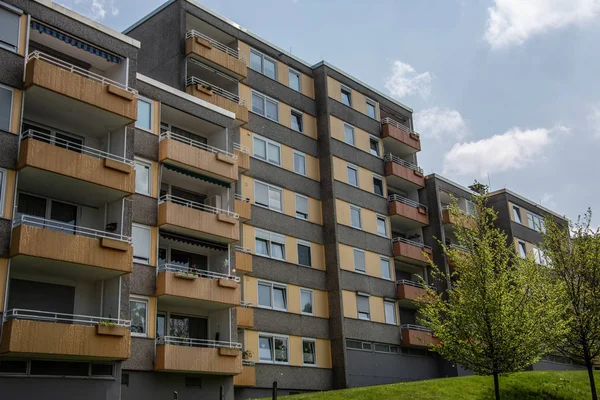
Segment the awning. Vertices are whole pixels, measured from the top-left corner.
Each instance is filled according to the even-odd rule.
[[[87,51],[91,53],[106,59],[107,61],[119,64],[121,63],[121,58],[118,57],[76,39],[39,23],[33,20],[31,24],[33,29],[37,30],[41,33],[44,33],[63,41],[85,51]]]
[[[230,183],[225,182],[214,178],[203,175],[187,170],[174,166],[168,164],[164,164],[165,168],[172,171],[183,174],[187,176],[205,181],[210,183],[228,188],[230,188]]]
[[[203,240],[188,237],[164,231],[161,230],[159,234],[163,238],[169,240],[173,240],[178,242],[207,248],[220,251],[227,251],[229,246],[219,243]]]

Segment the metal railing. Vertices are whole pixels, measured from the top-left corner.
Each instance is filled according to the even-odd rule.
[[[159,137],[159,141],[166,139],[172,139],[199,149],[215,154],[223,154],[237,160],[237,155],[207,144],[205,144],[199,141],[192,139],[186,137],[169,131],[165,131],[160,133]]]
[[[76,325],[81,325],[94,326],[103,323],[117,326],[128,327],[131,325],[130,320],[117,319],[111,318],[81,315],[51,312],[16,308],[7,311],[4,316],[4,320],[26,320],[43,321],[61,323],[66,323]]]
[[[239,95],[230,92],[215,85],[200,79],[192,76],[187,78],[186,82],[186,86],[196,85],[200,85],[210,90],[214,93],[229,100],[241,105],[247,108],[248,104],[246,100],[241,98]]]
[[[163,336],[156,339],[156,345],[167,345],[188,346],[192,347],[215,348],[221,348],[242,349],[242,343],[208,340],[202,339],[188,338],[184,338],[172,336]]]
[[[239,214],[234,212],[222,209],[205,204],[193,201],[179,197],[168,194],[165,194],[159,198],[159,204],[166,202],[168,202],[206,212],[214,214],[220,214],[230,216],[239,219]]]
[[[186,33],[186,39],[193,37],[198,37],[206,40],[215,48],[233,57],[238,59],[247,64],[247,60],[244,55],[240,54],[239,49],[234,49],[221,43],[202,33],[192,29]]]
[[[251,254],[252,252],[250,248],[245,248],[242,246],[235,246],[236,251],[244,253]]]
[[[393,194],[388,196],[388,201],[390,202],[394,201],[402,203],[415,208],[422,208],[427,212],[428,210],[427,206],[424,205],[415,201],[396,194]]]
[[[381,124],[386,124],[391,125],[399,129],[400,129],[409,134],[413,134],[417,136],[417,137],[421,137],[420,136],[417,132],[413,131],[408,127],[404,125],[397,121],[396,121],[389,117],[386,117],[381,120]]]
[[[236,200],[239,200],[248,203],[250,203],[250,198],[243,196],[240,194],[235,193],[234,197],[235,197]]]
[[[212,279],[223,279],[232,280],[236,282],[240,282],[240,278],[236,276],[209,271],[193,268],[188,267],[176,264],[166,263],[159,266],[158,272],[168,272],[181,273],[193,275],[201,278]]]
[[[250,360],[242,360],[242,364],[243,366],[247,366],[251,367],[255,366],[255,362]]]
[[[245,301],[241,301],[240,304],[240,306],[247,308],[253,307],[254,306],[252,302]]]
[[[419,247],[427,249],[431,249],[431,247],[420,242],[412,241],[411,240],[400,237],[397,237],[392,239],[392,242],[400,242]]]
[[[419,288],[425,289],[426,287],[426,285],[422,284],[421,283],[405,279],[400,279],[402,280],[397,280],[396,283],[398,285],[407,285]]]
[[[400,326],[401,328],[402,329],[415,330],[427,332],[433,332],[432,330],[423,326],[412,324],[404,324]]]
[[[423,169],[414,164],[404,160],[399,157],[395,156],[390,153],[389,153],[384,156],[384,161],[387,162],[392,162],[423,174]]]
[[[132,244],[132,238],[124,235],[75,225],[68,223],[32,216],[23,214],[19,214],[13,220],[13,228],[24,225],[47,229],[96,239],[105,238],[124,242]]]
[[[138,91],[123,84],[100,75],[89,71],[59,59],[36,50],[29,54],[26,61],[27,63],[34,59],[39,59],[47,62],[76,74],[96,81],[104,85],[113,85],[133,94],[137,96]]]
[[[250,149],[249,148],[238,143],[235,143],[234,141],[233,145],[234,149],[248,154],[250,153]]]
[[[30,129],[21,133],[21,141],[30,138],[48,143],[56,146],[61,147],[84,154],[103,159],[110,159],[133,166],[135,161],[87,146],[65,139],[54,136],[50,134],[31,129]]]
[[[462,246],[455,244],[450,244],[448,247],[452,249],[461,250],[459,251],[468,252],[470,251],[466,248]]]

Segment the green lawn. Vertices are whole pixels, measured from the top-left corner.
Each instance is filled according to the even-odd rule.
[[[470,377],[448,378],[385,385],[282,397],[278,397],[289,400],[368,400],[401,399],[416,400],[444,400],[448,399],[473,400],[493,399],[493,377],[469,376]],[[501,399],[506,400],[516,400],[541,399],[558,400],[591,399],[587,371],[545,371],[543,372],[522,372],[500,377]],[[600,388],[600,372],[595,373],[596,386]]]

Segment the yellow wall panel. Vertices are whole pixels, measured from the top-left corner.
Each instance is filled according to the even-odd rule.
[[[150,227],[151,231],[151,251],[150,255],[149,264],[152,266],[157,266],[157,257],[158,235],[158,227]]]
[[[251,88],[241,83],[240,82],[238,88],[238,92],[240,99],[245,99],[248,105],[248,109],[251,110]]]
[[[361,93],[355,90],[352,90],[352,105],[354,109],[364,114],[366,114],[366,97]]]
[[[289,336],[289,340],[290,364],[296,366],[303,366],[303,357],[302,342],[302,338],[297,336]]]
[[[8,277],[7,278],[8,263],[8,259],[4,258],[0,258],[0,309],[4,311],[4,304],[6,284]]]
[[[308,197],[308,201],[309,221],[311,222],[322,225],[322,206],[321,201],[310,197]]]
[[[253,153],[253,146],[252,133],[244,128],[240,128],[240,144],[248,148],[249,150],[250,155],[254,154]]]
[[[375,277],[381,278],[381,274],[380,255],[372,252],[365,251],[366,274],[370,276]]]
[[[370,233],[377,234],[376,215],[376,213],[370,210],[363,208],[361,212],[362,222],[362,230],[363,230]]]
[[[153,134],[158,135],[160,134],[160,129],[161,111],[160,102],[156,101],[152,101],[153,112],[152,131]]]
[[[340,82],[337,81],[329,76],[327,76],[328,96],[338,101],[341,101],[341,86]]]
[[[251,303],[254,307],[258,305],[258,297],[257,290],[258,292],[257,283],[257,279],[248,275],[244,275],[243,297],[244,301]]]
[[[288,285],[288,312],[297,314],[301,314],[300,295],[300,287],[293,285]]]
[[[27,37],[27,29],[28,25],[27,22],[27,18],[28,18],[26,14],[22,14],[20,18],[20,30],[19,34],[18,53],[21,56],[25,56],[26,45]]]
[[[343,307],[344,317],[350,318],[354,318],[354,319],[358,318],[357,310],[357,306],[356,293],[351,291],[343,290],[342,293]]]
[[[294,172],[293,159],[293,149],[285,145],[281,145],[281,158],[282,164],[281,162],[282,168],[283,168],[289,171]]]
[[[20,121],[21,123],[21,116],[22,100],[23,92],[17,88],[13,89],[12,110],[10,128],[10,132],[15,134],[19,134],[21,126]]]
[[[289,215],[287,216],[295,217],[295,193],[286,189],[283,189],[283,208],[284,214]]]
[[[325,318],[329,318],[328,309],[328,293],[325,291],[317,290],[313,290],[313,307],[314,315],[318,317]]]
[[[246,60],[248,60],[248,64],[249,63],[250,57],[250,47],[246,43],[239,40],[238,41],[238,51],[240,55],[245,56]]]
[[[312,268],[322,270],[326,269],[325,263],[325,259],[324,246],[316,243],[311,243],[311,258]]]
[[[301,74],[301,92],[305,95],[313,99],[315,98],[314,89],[314,82],[313,78],[309,76],[302,73]]]
[[[350,271],[354,271],[354,261],[353,248],[349,246],[342,244],[338,244],[338,248],[340,263],[340,268],[346,270]]]
[[[315,117],[311,115],[304,113],[303,116],[303,134],[310,137],[314,139],[317,139],[317,122]]]
[[[370,313],[371,313],[370,317],[373,322],[385,323],[384,306],[383,298],[375,296],[369,296]]]
[[[374,189],[373,180],[373,172],[364,168],[360,167],[358,169],[358,173],[359,187],[363,190],[373,193]]]
[[[343,160],[339,158],[335,157],[331,158],[333,159],[334,179],[344,183],[348,183],[347,176],[347,163]]]
[[[278,111],[279,114],[278,119],[279,123],[289,128],[291,128],[291,107],[287,104],[280,101],[279,100]]]
[[[243,224],[243,247],[250,250],[253,255],[255,252],[255,234],[254,227],[247,224]]]
[[[16,171],[12,170],[6,170],[4,202],[4,210],[0,210],[2,212],[2,216],[7,219],[13,219],[13,209],[14,201],[15,187]],[[0,275],[0,281],[2,278]]]
[[[330,341],[323,339],[316,339],[316,350],[317,366],[321,368],[332,368],[331,351]]]
[[[246,197],[250,199],[250,203],[254,203],[254,180],[246,175],[241,175],[241,193],[243,197]]]
[[[281,62],[277,61],[277,80],[281,83],[286,86],[289,86],[289,75],[288,70],[289,70],[287,65]]]
[[[345,141],[344,134],[344,123],[342,120],[330,115],[330,129],[332,138],[336,139],[343,142]]]
[[[319,181],[320,181],[320,174],[319,159],[315,157],[311,156],[307,154],[306,157],[306,167],[307,177],[314,180]]]
[[[285,251],[286,253],[286,261],[291,263],[298,264],[297,240],[297,239],[292,237],[286,236],[285,239],[286,239],[285,243],[286,247]]]
[[[256,331],[246,329],[244,332],[244,350],[248,350],[252,354],[249,358],[250,361],[258,362],[259,360],[258,332]]]
[[[149,318],[148,323],[148,338],[155,338],[156,334],[156,325],[157,297],[149,297],[148,306],[148,314]]]
[[[344,225],[351,226],[350,210],[350,206],[349,203],[343,201],[338,199],[336,199],[336,206],[337,222]]]

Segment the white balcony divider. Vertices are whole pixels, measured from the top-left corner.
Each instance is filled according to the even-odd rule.
[[[235,193],[235,199],[238,200],[248,203],[250,203],[250,198],[246,197],[245,197],[240,194]]]
[[[243,344],[235,342],[219,341],[209,340],[190,338],[184,338],[172,336],[163,336],[156,339],[156,345],[166,345],[187,346],[192,347],[215,348],[220,348],[241,349]]]
[[[253,304],[253,303],[246,301],[241,301],[240,305],[243,307],[248,308],[255,306]]]
[[[250,360],[242,360],[242,365],[244,366],[248,366],[250,367],[255,366],[255,362]]]
[[[252,253],[251,249],[249,248],[245,248],[242,246],[238,246],[240,245],[236,246],[235,245],[235,250],[239,252],[250,254]]]
[[[246,100],[241,98],[239,95],[232,93],[215,85],[200,79],[192,76],[187,78],[186,82],[186,86],[196,85],[200,85],[208,89],[209,88],[214,93],[229,100],[248,108],[248,104]]]
[[[103,238],[132,243],[132,237],[120,234],[103,231],[54,220],[37,217],[23,214],[18,214],[13,220],[13,228],[24,225],[47,229],[55,231],[98,239]]]
[[[419,325],[411,324],[403,324],[402,326],[401,324],[401,329],[411,330],[415,330],[427,332],[434,332],[430,329]]]
[[[206,40],[215,48],[233,57],[238,59],[247,64],[247,60],[244,55],[240,54],[239,49],[234,49],[221,43],[202,33],[192,29],[186,33],[186,40],[192,37],[196,37],[201,38]]]
[[[237,155],[218,148],[213,146],[208,145],[203,143],[169,131],[165,131],[160,133],[159,137],[159,141],[166,139],[172,139],[199,149],[215,154],[223,154],[237,160]]]
[[[393,194],[388,196],[388,202],[399,202],[415,208],[422,208],[427,212],[428,208],[424,205],[415,201],[396,194]]]
[[[101,159],[109,159],[133,166],[135,161],[87,146],[82,145],[76,142],[54,136],[50,134],[31,129],[21,133],[21,141],[30,138],[42,141],[51,144],[55,146],[64,148]]]
[[[197,276],[201,278],[212,279],[223,279],[232,280],[236,282],[240,282],[240,278],[237,276],[225,274],[209,271],[183,266],[177,264],[165,263],[158,267],[158,272],[168,272],[189,274]]]
[[[381,125],[386,124],[391,125],[399,129],[400,129],[409,134],[413,134],[417,136],[417,137],[421,137],[420,136],[417,132],[411,131],[411,129],[389,117],[386,117],[381,120]]]
[[[94,326],[103,323],[116,326],[129,327],[131,324],[130,320],[118,319],[95,316],[80,315],[72,314],[59,313],[44,311],[21,309],[15,308],[7,311],[4,316],[4,320],[29,320],[49,322],[64,323],[79,325]]]
[[[238,143],[236,143],[234,142],[233,146],[235,150],[237,150],[245,153],[250,154],[250,150],[249,148]]]
[[[27,63],[35,59],[39,59],[50,63],[54,65],[67,70],[73,73],[96,81],[104,85],[113,85],[133,94],[137,96],[138,91],[123,84],[100,75],[86,70],[52,56],[46,54],[36,50],[28,55],[26,62]]]
[[[400,242],[419,247],[427,249],[431,249],[431,247],[420,242],[412,241],[401,237],[397,237],[392,239],[392,242]]]
[[[387,162],[392,162],[423,174],[423,169],[414,164],[404,160],[390,153],[389,153],[384,156],[384,161]]]
[[[406,285],[415,287],[420,288],[426,288],[426,285],[421,284],[421,283],[405,279],[400,279],[402,280],[397,280],[396,283],[398,285]]]
[[[159,204],[166,202],[168,202],[206,212],[214,214],[221,214],[233,217],[239,220],[239,214],[234,212],[222,209],[205,204],[200,203],[189,200],[179,197],[168,194],[159,197]]]

